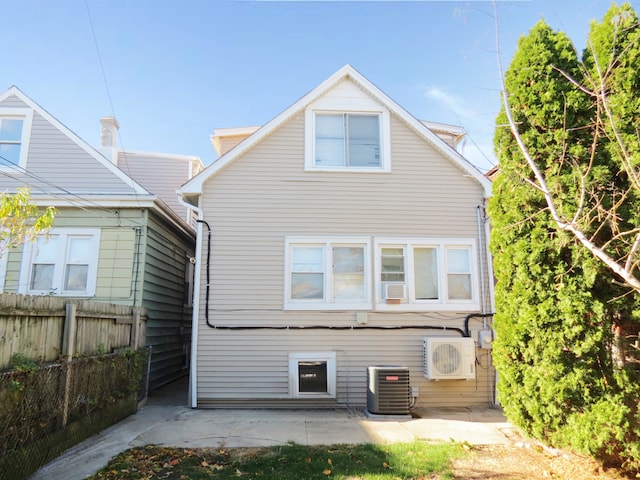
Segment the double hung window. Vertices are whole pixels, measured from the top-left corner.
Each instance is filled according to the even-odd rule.
[[[472,277],[470,255],[470,249],[462,247],[447,247],[446,252],[447,278],[447,285],[448,299],[453,301],[457,300],[463,301],[472,299]]]
[[[31,109],[0,109],[0,168],[6,167],[19,166],[24,167],[26,163],[26,159],[28,140],[30,132],[32,113]]]
[[[369,249],[368,240],[349,239],[321,240],[293,238],[287,240],[287,268],[285,309],[322,309],[363,308],[370,306],[369,281]]]
[[[371,111],[367,110],[349,112],[318,110],[307,110],[306,117],[306,141],[305,166],[307,170],[377,172],[390,171],[390,136],[389,113],[385,111]]]
[[[315,118],[315,158],[314,163],[316,167],[381,167],[380,142],[380,135],[379,114],[356,114],[344,113],[342,114],[317,114]]]
[[[411,304],[417,309],[428,309],[432,307],[448,309],[460,308],[465,304],[470,308],[479,302],[474,269],[475,243],[471,240],[447,239],[421,239],[398,241],[379,239],[377,243],[377,270],[376,279],[378,295],[376,301],[379,308],[402,308],[389,303]],[[401,303],[399,298],[394,297],[392,303],[389,292],[401,291],[405,293]],[[399,290],[389,286],[402,286],[404,290]]]
[[[99,230],[54,229],[51,233],[45,236],[39,236],[35,242],[26,245],[21,274],[20,290],[24,293],[39,294],[57,294],[71,296],[92,296],[95,292],[99,242]]]
[[[374,249],[370,249],[370,238],[325,238],[289,237],[286,241],[285,295],[284,308],[290,310],[327,310],[358,309],[430,311],[437,310],[459,310],[470,311],[479,309],[479,298],[475,241],[471,239],[400,239],[374,238]]]

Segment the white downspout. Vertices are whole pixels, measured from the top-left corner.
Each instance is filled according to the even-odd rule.
[[[189,397],[188,402],[191,408],[197,408],[197,365],[198,333],[200,303],[202,252],[202,235],[203,223],[197,222],[196,245],[196,271],[194,277],[194,287],[191,340],[191,352],[189,380]],[[198,215],[198,220],[203,220],[203,212],[200,208],[185,202],[178,191],[178,200],[180,204],[193,211]]]
[[[487,274],[489,301],[489,312],[496,312],[495,300],[494,279],[493,264],[491,252],[489,242],[490,244],[491,227],[490,222],[485,214],[488,198],[485,198],[482,208],[482,220],[484,224],[485,245],[484,254],[487,261]],[[498,391],[499,375],[496,369],[494,380],[493,403],[494,406],[499,406],[500,402],[497,400],[498,396]],[[492,361],[491,354],[488,359]]]
[[[487,264],[487,270],[486,274],[488,283],[489,305],[489,312],[496,312],[495,299],[494,278],[492,254],[490,248],[491,228],[490,221],[486,214],[486,205],[488,198],[485,198],[483,207],[482,208],[483,214],[482,218],[483,218],[485,237],[485,253]]]
[[[480,269],[480,296],[481,294],[480,303],[480,313],[483,314],[487,313],[486,308],[487,301],[486,300],[487,292],[485,288],[485,273],[484,264],[486,260],[488,265],[489,258],[485,249],[486,244],[485,231],[482,224],[481,211],[482,205],[477,205],[477,223],[479,246],[479,250],[481,254],[479,265]],[[484,326],[486,328],[486,321]]]

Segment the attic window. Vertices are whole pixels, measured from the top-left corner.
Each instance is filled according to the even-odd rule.
[[[32,112],[30,109],[0,109],[0,168],[17,166],[25,168],[26,164],[28,141],[30,132]]]
[[[376,111],[350,112],[318,111],[308,110],[306,120],[306,170],[351,171],[389,171],[388,140],[388,113]]]
[[[350,167],[380,167],[380,138],[379,115],[345,114],[330,114],[316,115],[315,132],[315,157],[314,162],[317,167],[327,166]]]

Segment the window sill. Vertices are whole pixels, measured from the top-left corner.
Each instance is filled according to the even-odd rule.
[[[372,304],[368,303],[360,303],[356,304],[350,303],[344,303],[340,304],[336,303],[324,303],[320,304],[312,303],[305,304],[301,303],[284,303],[283,310],[312,311],[337,310],[335,311],[350,310],[372,310]]]
[[[95,296],[95,293],[78,292],[68,293],[52,293],[48,291],[26,291],[25,293],[26,295],[41,296],[61,297],[74,298],[91,298]]]
[[[378,174],[383,173],[390,173],[392,169],[384,167],[326,167],[310,166],[306,166],[305,169],[306,172],[316,172],[339,173],[374,173]]]
[[[303,400],[307,399],[311,400],[324,399],[334,399],[337,397],[333,394],[321,393],[298,393],[288,398],[293,398],[299,400]]]
[[[385,303],[377,303],[374,307],[374,311],[386,312],[384,311],[393,312],[403,311],[406,312],[436,312],[440,311],[471,312],[477,312],[480,308],[479,303],[441,303],[421,304],[404,302],[395,304]]]

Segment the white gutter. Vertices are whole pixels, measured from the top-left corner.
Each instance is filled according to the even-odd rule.
[[[202,253],[202,240],[203,223],[198,222],[196,236],[196,272],[194,276],[194,290],[193,303],[191,341],[191,352],[189,380],[189,395],[188,402],[191,408],[197,408],[197,365],[198,333],[200,304]],[[178,191],[178,200],[180,204],[193,211],[198,215],[198,220],[203,220],[203,212],[200,208],[188,203],[183,200],[182,195]]]
[[[79,192],[78,193],[54,195],[40,195],[33,192],[30,198],[30,203],[39,206],[69,207],[92,208],[150,208],[154,206],[157,196],[148,194],[142,195],[123,195],[121,196],[94,194]]]
[[[490,248],[491,228],[490,220],[485,213],[484,218],[485,240],[485,253],[487,260],[487,265],[488,267],[487,272],[489,296],[490,303],[489,306],[490,312],[496,312],[495,297],[493,259]],[[489,198],[485,198],[483,208],[483,212],[486,212],[486,205]]]

